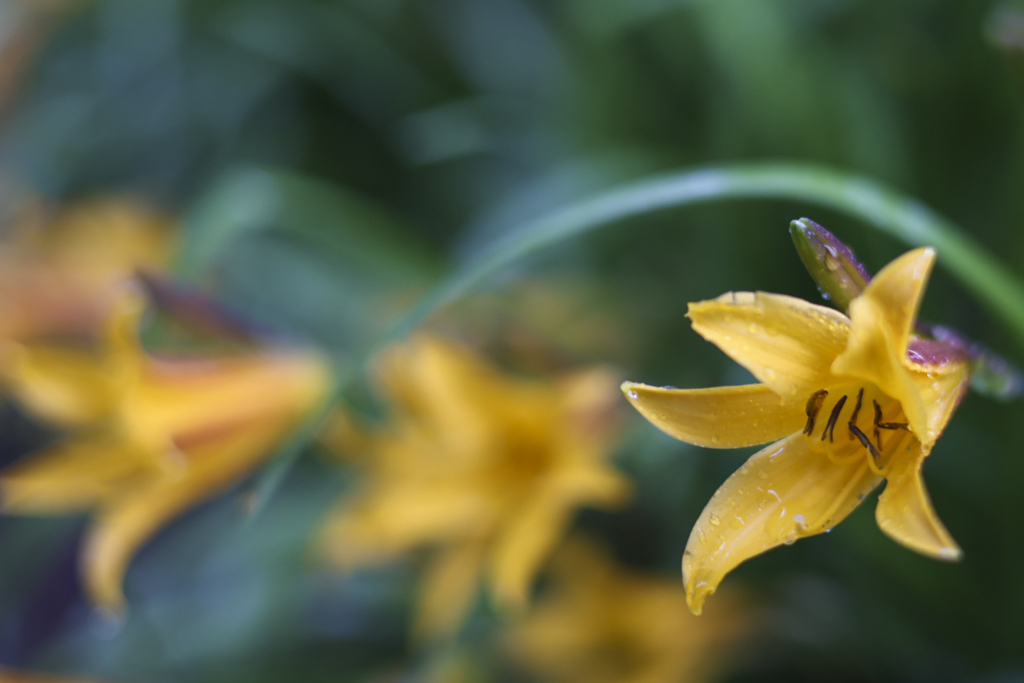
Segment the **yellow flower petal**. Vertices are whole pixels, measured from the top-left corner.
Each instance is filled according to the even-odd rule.
[[[908,252],[887,265],[869,284],[861,296],[854,299],[850,305],[851,326],[848,346],[832,365],[834,374],[874,383],[884,392],[901,403],[911,429],[928,450],[938,436],[930,431],[927,409],[912,378],[911,364],[907,359],[907,346],[924,290],[935,259],[934,249],[925,247]]]
[[[926,411],[927,419],[926,425],[927,443],[933,443],[941,436],[945,427],[968,387],[969,381],[969,365],[965,362],[948,362],[941,367],[925,372],[912,372],[911,376]],[[926,454],[931,450],[929,445],[925,449]]]
[[[876,513],[876,519],[879,526],[887,535],[912,550],[936,559],[947,560],[958,560],[962,551],[936,515],[921,476],[921,470],[926,454],[916,442],[914,447],[896,453],[888,467],[886,487],[879,497]]]
[[[788,296],[759,292],[731,292],[712,300],[690,304],[688,315],[692,321],[694,330],[751,372],[755,377],[782,397],[793,400],[806,397],[832,383],[830,367],[834,359],[846,348],[849,320],[837,311]]]
[[[691,533],[683,559],[683,577],[690,609],[698,615],[707,596],[714,592],[724,576],[745,560],[777,546],[826,531],[846,517],[882,479],[871,472],[863,458],[846,464],[834,464],[824,454],[811,452],[807,438],[800,432],[762,450],[753,456],[718,489],[704,510]]]
[[[499,531],[490,559],[490,575],[495,601],[501,608],[512,611],[520,611],[526,607],[532,582],[541,566],[563,535],[570,521],[571,511],[588,504],[607,508],[623,503],[631,492],[628,484],[619,473],[597,461],[596,454],[584,450],[565,454],[562,467],[544,480],[532,496],[520,503],[514,516],[510,517]]]
[[[421,642],[453,636],[455,631],[461,623],[479,590],[485,549],[481,543],[465,543],[444,548],[437,551],[423,577],[418,594],[413,630],[414,638]]]
[[[83,554],[83,567],[87,591],[96,605],[115,611],[123,610],[122,581],[127,565],[137,549],[170,519],[239,479],[270,453],[273,444],[282,436],[290,421],[282,418],[254,422],[245,429],[234,430],[229,436],[206,443],[185,454],[189,462],[175,475],[164,476],[148,485],[137,487],[100,510],[86,539]]]
[[[172,438],[180,445],[208,431],[216,431],[266,415],[276,416],[284,412],[294,419],[307,410],[325,391],[329,373],[323,360],[315,354],[295,352],[253,353],[242,356],[213,359],[147,360],[132,394],[124,402],[122,416],[133,438],[154,448],[164,448]]]
[[[526,607],[532,582],[541,565],[564,533],[569,521],[569,508],[562,501],[553,498],[545,492],[523,505],[501,531],[490,557],[489,573],[495,602],[502,609],[520,613]]]
[[[33,455],[7,468],[0,476],[0,508],[5,512],[58,514],[85,510],[117,493],[125,486],[137,485],[158,476],[161,471],[158,462],[149,454],[122,443],[106,439],[79,439]]]
[[[494,510],[484,494],[464,481],[449,482],[429,481],[396,482],[369,488],[332,517],[324,528],[322,550],[324,558],[346,571],[428,543],[481,537],[494,521]]]
[[[117,387],[108,367],[96,355],[83,350],[41,345],[18,347],[13,353],[8,375],[8,386],[15,399],[30,412],[42,419],[61,426],[73,426],[93,422],[108,415],[113,411]]]
[[[622,390],[635,408],[654,425],[669,435],[692,444],[713,448],[735,448],[762,444],[778,440],[803,428],[806,421],[805,406],[795,402],[785,402],[766,385],[749,385],[690,390],[651,386],[626,381],[622,386]]]
[[[451,457],[471,459],[486,454],[495,437],[496,420],[494,416],[510,398],[503,390],[507,389],[515,395],[515,387],[508,379],[477,356],[457,346],[423,334],[413,338],[406,343],[390,347],[380,358],[377,365],[378,378],[388,398],[410,418],[429,429],[436,439],[443,439]]]

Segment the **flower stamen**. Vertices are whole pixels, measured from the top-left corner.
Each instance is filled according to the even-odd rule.
[[[855,436],[870,453],[873,459],[877,462],[881,460],[881,455],[879,451],[862,430],[861,430],[851,421],[848,426],[850,431],[851,436]]]
[[[806,411],[808,419],[805,427],[803,433],[808,436],[812,434],[814,429],[817,416],[828,394],[827,390],[822,389],[814,393],[807,402]]]
[[[849,431],[850,431],[849,438],[851,441],[854,437],[854,429],[858,432],[857,438],[864,444],[864,441],[859,430],[856,426],[856,422],[861,408],[864,391],[862,386],[858,392],[857,401],[848,423]]]
[[[878,402],[873,400],[875,412],[874,427],[874,435],[880,450],[881,448],[881,440],[880,429],[893,430],[909,430],[909,423],[895,422],[881,422],[883,415],[882,410]]]
[[[827,435],[829,442],[834,442],[834,428],[836,423],[848,397],[844,395],[837,402],[831,413],[827,424],[821,436],[821,440],[824,441]]]

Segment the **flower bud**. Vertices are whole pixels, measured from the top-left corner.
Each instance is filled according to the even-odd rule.
[[[800,258],[817,284],[824,298],[841,310],[846,311],[851,300],[860,294],[871,278],[869,274],[850,249],[823,227],[807,218],[791,221],[790,232]]]

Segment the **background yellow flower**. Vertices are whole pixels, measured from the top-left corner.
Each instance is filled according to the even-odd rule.
[[[325,528],[322,551],[339,566],[348,569],[393,557],[416,548],[429,548],[431,556],[422,587],[416,629],[422,635],[448,634],[458,626],[483,578],[498,606],[516,611],[525,605],[534,576],[564,533],[577,509],[584,506],[608,507],[622,502],[628,489],[625,480],[606,462],[612,435],[615,376],[601,367],[549,379],[524,379],[505,374],[465,349],[435,337],[419,336],[386,352],[379,362],[379,384],[391,412],[385,426],[347,448],[364,446],[365,478],[355,497],[344,502]]]
[[[261,462],[325,393],[329,372],[323,357],[308,351],[257,349],[232,355],[155,357],[143,351],[137,335],[143,301],[130,294],[119,301],[103,346],[96,350],[29,344],[18,348],[10,372],[10,387],[16,401],[41,418],[78,431],[50,448],[29,455],[0,472],[0,510],[8,513],[54,514],[91,510],[94,519],[84,544],[82,564],[87,591],[95,604],[111,610],[123,609],[122,579],[127,566],[139,546],[175,516],[240,480]]]
[[[738,641],[752,631],[757,617],[737,594],[722,596],[704,618],[699,619],[686,610],[686,592],[677,581],[623,569],[595,544],[578,538],[569,542],[552,563],[552,583],[526,617],[506,635],[506,649],[513,663],[552,683],[696,683],[716,679],[736,657]]]

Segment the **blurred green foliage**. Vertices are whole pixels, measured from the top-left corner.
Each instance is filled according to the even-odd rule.
[[[889,183],[954,220],[1018,273],[1024,268],[1024,8],[998,2],[847,0],[95,0],[74,6],[25,70],[0,130],[0,163],[9,177],[57,202],[98,193],[135,193],[179,213],[185,237],[177,272],[267,325],[315,342],[346,363],[393,322],[432,284],[513,227],[618,182],[688,165],[769,159],[821,162]],[[0,662],[127,681],[283,681],[413,680],[425,657],[405,641],[411,566],[345,579],[311,570],[306,545],[324,511],[352,481],[311,454],[301,460],[258,518],[247,524],[236,495],[228,495],[175,523],[144,550],[127,575],[130,618],[118,629],[85,606],[74,574],[76,521],[0,518]],[[1024,681],[1024,516],[1016,505],[1024,488],[1021,405],[968,396],[929,461],[926,475],[937,509],[966,554],[956,566],[932,562],[891,543],[874,525],[870,500],[833,532],[756,558],[728,579],[760,590],[769,636],[739,659],[729,681]],[[742,383],[744,373],[689,330],[685,303],[745,288],[818,298],[789,241],[788,221],[807,214],[848,243],[874,272],[904,247],[840,215],[791,202],[759,201],[659,212],[548,250],[507,271],[468,300],[435,316],[431,323],[509,353],[545,347],[532,370],[589,362],[615,362],[630,379],[686,387]],[[610,541],[628,565],[674,576],[690,527],[711,494],[749,453],[711,453],[673,441],[631,414],[617,460],[637,484],[635,503],[621,514],[586,513],[579,524]],[[938,270],[921,317],[959,329],[1019,362],[1019,347],[1009,331]],[[9,408],[4,417],[7,459],[46,439]],[[463,640],[484,641],[489,616],[483,606]]]

